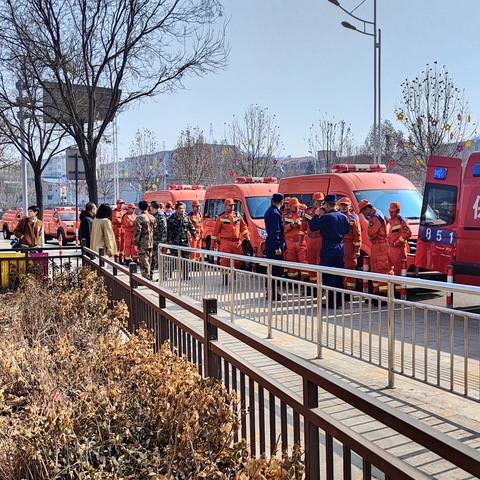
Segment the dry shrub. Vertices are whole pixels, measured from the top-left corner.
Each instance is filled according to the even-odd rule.
[[[126,341],[121,329],[128,314],[123,301],[109,309],[106,289],[93,271],[82,269],[61,275],[53,284],[41,286],[32,279],[24,280],[20,292],[0,298],[0,479],[10,479],[215,479],[294,478],[302,469],[299,450],[281,459],[249,459],[244,441],[234,444],[233,435],[239,425],[237,397],[226,391],[221,382],[201,378],[195,366],[184,358],[178,359],[166,343],[157,354],[153,352],[151,334],[143,329]]]

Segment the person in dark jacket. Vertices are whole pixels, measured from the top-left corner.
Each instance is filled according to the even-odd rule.
[[[90,249],[90,242],[91,232],[93,220],[95,217],[97,208],[94,202],[88,202],[86,205],[85,210],[82,211],[80,215],[80,220],[79,235],[80,241],[85,238],[86,247]]]
[[[324,201],[324,207],[326,212],[319,216],[320,210],[319,208],[309,224],[310,231],[320,231],[322,238],[322,245],[320,253],[320,265],[337,268],[343,268],[344,264],[344,250],[343,239],[350,231],[350,222],[346,215],[336,210],[336,200],[334,195],[326,195]],[[343,288],[343,276],[323,273],[323,282],[325,286]],[[328,289],[328,308],[334,308],[334,292]],[[341,305],[342,301],[341,295],[338,291],[336,299],[338,308]]]
[[[281,210],[280,210],[284,200],[284,196],[278,192],[272,195],[271,205],[265,213],[264,218],[267,235],[265,243],[265,256],[270,259],[283,260],[283,253],[286,249],[286,245],[284,233],[284,225]],[[280,294],[277,291],[277,282],[276,278],[273,278],[271,286],[272,300],[281,300]],[[274,265],[272,268],[272,277],[282,277],[282,266],[278,265]]]

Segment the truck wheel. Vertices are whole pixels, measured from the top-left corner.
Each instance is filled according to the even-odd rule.
[[[5,225],[3,227],[3,238],[7,240],[10,239],[11,235],[8,229],[8,227],[9,226]]]
[[[66,239],[64,231],[61,229],[59,229],[57,233],[57,240],[58,242],[61,234],[62,238],[62,246],[67,246],[68,244],[68,240]]]

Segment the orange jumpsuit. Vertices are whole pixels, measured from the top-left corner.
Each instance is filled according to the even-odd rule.
[[[125,213],[122,219],[122,224],[124,231],[124,248],[125,260],[131,261],[136,259],[137,255],[137,248],[133,244],[133,238],[136,220],[136,214],[134,213],[131,214]]]
[[[189,216],[190,220],[194,227],[196,232],[196,238],[190,237],[190,247],[195,248],[200,250],[202,248],[203,232],[203,223],[202,216],[199,212],[195,213],[191,212],[188,216]],[[190,258],[193,260],[200,260],[201,257],[199,252],[192,252]]]
[[[411,237],[412,233],[407,221],[402,216],[398,215],[393,218],[387,219],[389,226],[390,226],[387,238],[389,246],[388,255],[391,269],[393,269],[394,276],[395,275],[401,276],[401,261],[407,258],[407,240]]]
[[[357,256],[360,252],[362,243],[361,240],[361,228],[358,215],[354,213],[347,214],[350,224],[350,232],[343,237],[344,249],[344,269],[355,270],[357,267],[358,260]],[[355,278],[346,276],[344,279],[344,285],[347,290],[355,290],[356,284]]]
[[[303,241],[304,237],[300,232],[304,213],[299,210],[296,212],[289,211],[283,214],[283,219],[285,227],[285,239],[287,248],[284,254],[285,261],[307,264],[307,258],[306,247]],[[288,278],[293,279],[298,279],[300,274],[300,279],[306,279],[309,274],[307,271],[290,268],[291,269],[286,269]]]
[[[122,218],[126,211],[124,208],[113,208],[112,213],[111,219],[117,248],[117,255],[120,260],[124,257],[124,230],[122,224]]]
[[[370,217],[368,225],[367,235],[371,242],[370,271],[383,274],[392,274],[391,270],[388,255],[389,246],[387,240],[386,222],[382,215],[379,214],[375,208],[373,208]],[[382,295],[387,295],[387,284],[382,282],[373,281],[373,291]]]
[[[316,207],[309,207],[304,212],[300,230],[300,235],[304,237],[306,242],[306,259],[308,264],[313,265],[319,265],[320,261],[320,252],[322,244],[322,237],[319,231],[314,232],[310,230],[309,225],[310,220],[314,217],[316,211]],[[310,282],[315,283],[317,282],[317,272],[312,270],[309,274]]]
[[[224,212],[217,217],[214,229],[211,236],[212,241],[216,241],[218,244],[218,252],[230,253],[239,255],[243,255],[243,252],[241,244],[243,239],[249,238],[249,232],[246,224],[242,217],[236,212]],[[230,262],[228,258],[221,258],[220,265],[225,267],[230,266]],[[242,265],[242,261],[235,260],[235,268],[240,268]]]

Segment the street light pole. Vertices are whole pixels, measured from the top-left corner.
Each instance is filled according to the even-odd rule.
[[[338,0],[327,0],[331,3],[338,7],[348,15],[363,24],[363,30],[358,28],[350,23],[345,21],[341,22],[342,26],[349,29],[354,30],[362,34],[373,37],[374,43],[374,98],[373,143],[373,163],[381,163],[381,30],[377,28],[377,0],[374,0],[374,8],[373,21],[367,21],[356,16],[352,13],[355,9],[350,12],[341,6]],[[368,26],[373,27],[373,33],[367,30]]]
[[[18,113],[18,118],[20,122],[21,148],[21,159],[22,194],[22,201],[23,215],[26,216],[27,214],[28,198],[28,187],[27,183],[28,179],[27,160],[26,153],[25,124],[25,112],[23,102],[23,81],[17,81],[16,85],[19,95],[17,99],[20,105]]]

